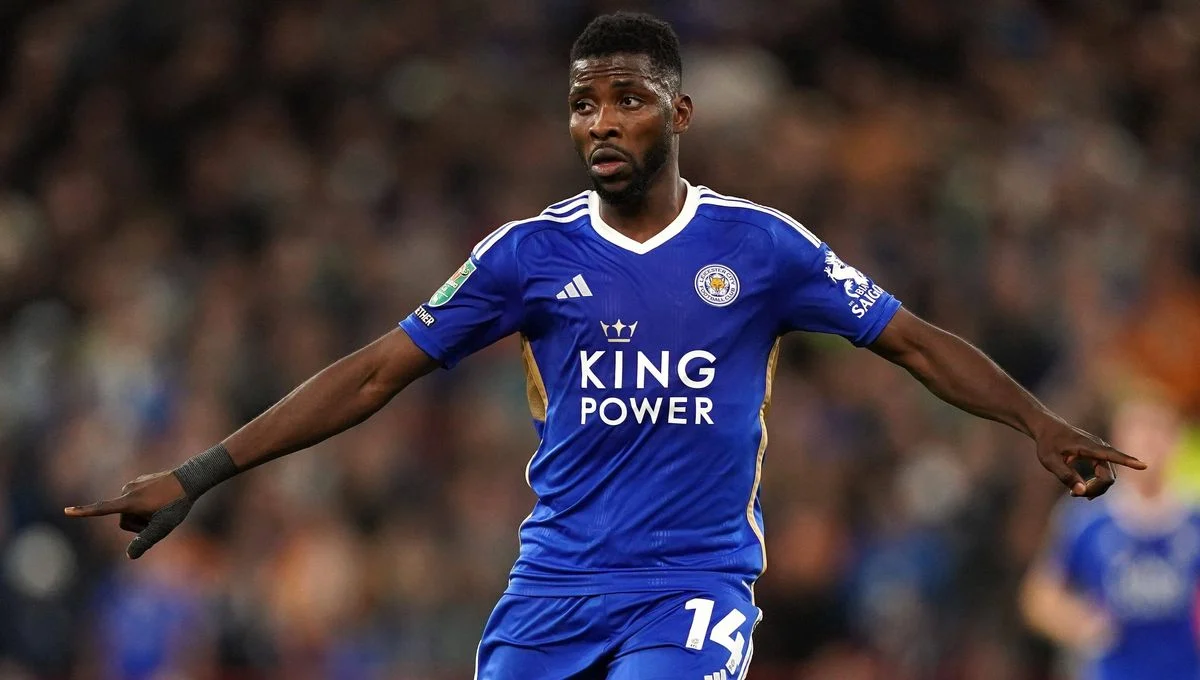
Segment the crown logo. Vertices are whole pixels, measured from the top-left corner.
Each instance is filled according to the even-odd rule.
[[[619,319],[614,324],[605,324],[602,320],[600,324],[608,342],[613,343],[626,343],[630,342],[636,330],[638,323],[626,324]],[[627,328],[629,333],[624,333]]]

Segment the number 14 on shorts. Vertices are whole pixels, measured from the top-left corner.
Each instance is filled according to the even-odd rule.
[[[703,649],[706,638],[730,651],[730,656],[725,665],[728,672],[732,674],[740,664],[745,650],[746,640],[742,633],[737,630],[746,620],[746,616],[735,608],[709,629],[709,625],[712,619],[714,607],[714,600],[706,598],[694,598],[685,603],[684,609],[694,611],[692,623],[687,636],[686,647],[698,651]]]

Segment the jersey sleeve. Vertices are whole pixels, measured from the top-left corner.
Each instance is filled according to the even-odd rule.
[[[858,270],[840,260],[830,248],[797,223],[789,221],[778,228],[775,244],[777,254],[776,283],[783,332],[798,330],[838,335],[846,338],[857,346],[869,345],[876,339],[901,306],[900,301]]]
[[[399,324],[418,347],[446,368],[451,368],[467,356],[520,329],[523,319],[522,293],[516,264],[515,247],[506,242],[484,249],[477,245],[466,262],[428,299]]]

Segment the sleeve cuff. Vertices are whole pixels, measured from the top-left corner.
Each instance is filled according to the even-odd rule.
[[[428,355],[436,362],[444,368],[449,369],[456,363],[449,360],[446,352],[426,330],[420,322],[415,321],[411,316],[399,322],[399,326],[410,338],[416,346]]]
[[[864,347],[873,343],[883,331],[902,306],[899,300],[889,294],[887,298],[875,306],[874,321],[859,337],[853,340],[853,344],[858,347]]]

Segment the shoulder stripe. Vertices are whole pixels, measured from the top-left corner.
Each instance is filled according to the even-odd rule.
[[[570,202],[557,207],[552,206],[543,211],[542,215],[560,215],[573,211],[579,207],[587,204],[588,200],[587,195],[574,199]]]
[[[543,212],[558,211],[564,208],[568,204],[580,199],[581,198],[587,198],[588,191],[586,190],[571,197],[552,204],[546,208]]]
[[[516,225],[517,221],[512,221],[501,226],[476,244],[472,250],[471,255],[477,259],[498,240]]]
[[[471,254],[474,258],[479,259],[506,235],[516,227],[527,224],[539,222],[569,223],[588,213],[585,205],[568,214],[562,215],[555,215],[543,214],[532,218],[514,221],[507,223],[479,242],[473,249]]]
[[[772,208],[755,203],[749,200],[721,195],[706,188],[701,188],[701,194],[700,203],[718,205],[728,207],[741,207],[759,211],[774,216],[789,225],[815,246],[819,247],[822,241],[805,227],[787,214]]]
[[[511,221],[498,228],[479,242],[472,250],[472,255],[482,245],[494,237],[498,239],[505,233],[510,226],[515,226],[516,222],[528,222],[537,219],[542,216],[549,215],[561,216],[573,211],[586,204],[588,191],[584,191],[574,197],[553,204],[545,209],[536,217],[523,220]],[[573,205],[578,201],[579,205]]]

